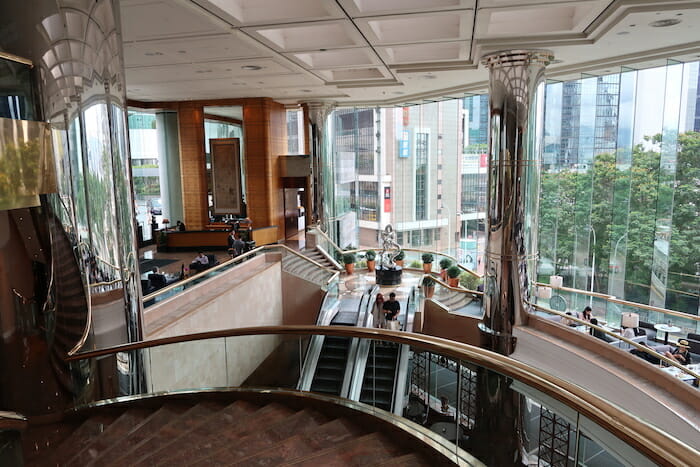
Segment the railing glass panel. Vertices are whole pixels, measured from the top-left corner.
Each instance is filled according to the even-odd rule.
[[[641,456],[640,451],[652,456],[655,448],[643,449],[649,440],[630,427],[623,433],[629,441],[614,435],[592,420],[596,416],[606,421],[613,419],[642,427],[644,423],[600,400],[591,405],[592,396],[567,388],[552,392],[551,385],[532,386],[531,382],[542,381],[542,375],[532,368],[532,373],[523,373],[522,364],[506,363],[505,357],[486,358],[484,350],[476,350],[477,359],[454,357],[452,349],[445,354],[433,345],[416,344],[415,338],[391,337],[391,341],[376,335],[376,331],[339,327],[333,330],[321,329],[313,333],[291,330],[281,333],[275,328],[255,328],[231,331],[240,334],[177,342],[166,342],[141,349],[81,356],[72,362],[76,388],[82,388],[76,401],[79,405],[120,396],[147,395],[207,389],[243,388],[296,390],[312,335],[357,337],[371,342],[372,350],[365,377],[364,396],[373,407],[362,409],[389,418],[387,397],[391,398],[397,375],[395,371],[402,348],[409,352],[408,376],[402,393],[409,395],[398,412],[404,419],[402,423],[450,449],[456,459],[470,459],[470,453],[491,466],[499,462],[499,456],[521,455],[524,463],[543,463],[549,465],[593,465],[592,459],[605,459],[605,465],[613,465],[635,452],[635,465],[652,465],[651,459]],[[483,365],[489,361],[498,362],[505,371],[497,371]],[[393,350],[393,370],[389,357]],[[394,381],[382,386],[384,379]],[[585,417],[579,410],[586,407]]]

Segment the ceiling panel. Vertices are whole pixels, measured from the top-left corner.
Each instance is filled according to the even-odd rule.
[[[345,18],[343,12],[336,3],[324,0],[209,0],[201,3],[210,3],[232,18],[237,25],[274,24]]]
[[[457,9],[474,8],[476,0],[432,0],[428,2],[424,0],[338,0],[351,17],[371,16],[392,14],[396,14]]]
[[[459,10],[460,11],[425,13],[427,14],[413,14],[376,17],[360,18],[355,21],[357,25],[370,42],[377,45],[388,44],[414,43],[428,41],[445,41],[470,39],[472,30],[473,10]]]
[[[377,51],[387,64],[391,65],[432,62],[468,60],[468,45],[466,41],[459,42],[441,42],[377,47]]]
[[[245,32],[269,45],[278,52],[308,51],[313,50],[349,47],[365,46],[366,42],[348,19],[343,21],[330,21],[289,25],[272,26],[259,28],[242,28]]]
[[[341,49],[294,53],[286,55],[291,57],[310,69],[319,69],[342,68],[372,65],[380,65],[381,62],[372,49],[368,47],[366,48]]]
[[[700,1],[680,0],[398,0],[121,0],[128,97],[146,100],[180,100],[198,98],[267,96],[285,103],[324,99],[347,103],[402,103],[485,91],[489,73],[479,62],[482,55],[494,51],[521,48],[551,48],[557,57],[546,73],[555,79],[585,73],[603,73],[616,67],[663,62],[668,58],[700,59]],[[78,30],[82,17],[71,12],[63,21],[45,25],[50,30]],[[62,65],[61,43],[56,45],[56,50],[45,57],[49,70]],[[661,20],[677,23],[667,27],[653,28],[650,23]]]
[[[124,47],[125,59],[128,67],[200,62],[272,56],[272,52],[267,49],[255,44],[246,37],[239,33],[227,33],[203,37],[182,39],[182,38],[153,41],[126,43]]]
[[[137,2],[121,2],[121,9],[123,40],[127,42],[196,35],[209,35],[213,33],[225,31],[221,23],[214,21],[211,17],[197,14],[193,9],[183,6],[178,2],[162,0],[152,0]]]

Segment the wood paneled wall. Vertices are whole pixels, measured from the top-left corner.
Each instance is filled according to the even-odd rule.
[[[184,221],[190,230],[202,230],[209,221],[208,215],[207,182],[204,137],[204,117],[203,106],[195,103],[179,103],[178,108],[181,173],[183,196]]]
[[[178,112],[184,212],[184,221],[188,229],[196,230],[204,229],[208,222],[207,178],[205,161],[204,106],[234,106],[239,105],[243,107],[244,155],[244,174],[246,178],[246,196],[248,216],[252,219],[254,228],[268,227],[274,225],[278,226],[280,240],[284,238],[284,206],[282,182],[280,177],[278,157],[287,152],[286,113],[285,107],[269,98],[247,98],[181,102],[147,102],[129,101],[130,106],[144,108],[163,108],[172,109]]]
[[[277,225],[283,238],[284,224],[284,205],[282,183],[280,176],[278,159],[280,155],[286,153],[287,136],[286,131],[286,112],[284,106],[267,98],[261,98],[252,102],[248,101],[243,110],[246,184],[248,209],[249,216],[253,221],[254,227]]]

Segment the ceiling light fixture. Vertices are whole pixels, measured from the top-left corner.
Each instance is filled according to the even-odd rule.
[[[630,33],[627,31],[621,31],[616,34],[618,35],[627,35]]]
[[[248,71],[255,71],[260,70],[264,67],[256,65],[243,65],[245,66],[241,66],[241,69]]]
[[[301,92],[306,93],[311,93],[312,91],[308,89],[302,89]]]
[[[666,19],[654,21],[650,23],[649,22],[649,26],[658,28],[659,27],[667,27],[676,25],[682,22],[682,20],[675,18],[671,19]]]
[[[148,56],[160,56],[165,55],[161,52],[146,52],[145,55]]]

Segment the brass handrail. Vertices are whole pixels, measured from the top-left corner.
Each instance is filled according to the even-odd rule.
[[[339,273],[339,271],[334,270],[323,265],[308,257],[307,257],[283,244],[274,244],[272,245],[263,245],[240,255],[223,262],[215,266],[202,271],[202,273],[210,273],[227,267],[247,258],[252,257],[259,253],[269,250],[278,249],[284,249],[299,257],[332,274],[332,275],[326,282],[328,285]],[[157,291],[143,297],[143,301],[150,301],[161,295],[165,294],[177,288],[185,285],[203,277],[202,275],[197,274],[186,279],[176,282]]]
[[[563,318],[570,320],[602,332],[628,344],[632,345],[636,348],[656,357],[668,364],[669,366],[673,366],[694,377],[695,378],[700,380],[700,375],[697,373],[683,366],[676,360],[661,354],[648,347],[642,345],[621,335],[616,334],[602,327],[578,318],[572,315],[567,315],[564,313],[530,302],[525,302],[528,304],[542,311],[560,316]]]
[[[465,360],[520,381],[565,404],[591,420],[659,464],[666,465],[698,465],[700,452],[692,447],[613,405],[583,388],[549,374],[539,369],[500,354],[462,343],[427,335],[377,329],[361,328],[346,326],[303,326],[295,325],[240,328],[169,337],[132,343],[89,352],[67,358],[68,361],[82,360],[122,352],[144,349],[169,344],[216,338],[274,334],[281,335],[327,335],[365,339],[379,339],[416,347],[460,360]]]
[[[629,307],[638,308],[670,315],[696,321],[700,321],[700,316],[690,314],[639,303],[632,302],[619,299],[611,295],[577,289],[566,287],[557,287],[544,283],[537,282],[534,284],[538,287],[545,287],[550,288],[553,290],[559,290],[603,299],[609,302],[618,304]]]

